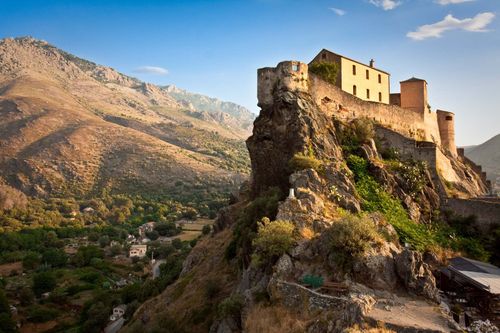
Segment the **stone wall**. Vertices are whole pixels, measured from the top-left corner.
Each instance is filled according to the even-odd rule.
[[[364,101],[350,94],[344,92],[338,88],[325,82],[318,77],[311,74],[309,77],[309,91],[313,98],[323,111],[344,120],[352,120],[358,118],[367,118],[372,119],[408,137],[413,138],[419,141],[430,141],[434,138],[438,144],[439,133],[436,122],[435,126],[430,125],[425,123],[422,117],[418,114],[409,110],[406,110],[396,105],[389,105],[373,102]]]
[[[443,202],[445,209],[449,209],[459,216],[467,217],[472,215],[476,216],[478,225],[482,231],[487,232],[491,226],[500,225],[500,203],[494,200],[484,199],[465,199],[449,198]]]

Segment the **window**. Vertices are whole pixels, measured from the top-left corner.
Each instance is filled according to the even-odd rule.
[[[356,75],[356,65],[353,65],[352,69],[353,75]]]
[[[381,74],[378,74],[378,83],[381,84],[382,83],[382,79]]]
[[[292,70],[295,71],[299,71],[299,66],[295,64],[293,65],[292,66]]]
[[[366,79],[369,79],[369,70],[366,70]]]
[[[353,87],[353,95],[356,96],[357,94],[357,87],[355,84]]]
[[[382,94],[383,93],[379,92],[379,102],[382,102]]]
[[[326,59],[326,53],[323,53],[322,55],[322,59]]]
[[[366,91],[366,98],[369,99],[370,99],[370,91],[368,88]]]
[[[448,121],[452,121],[453,119],[453,117],[451,116],[446,116],[445,120],[446,119]]]

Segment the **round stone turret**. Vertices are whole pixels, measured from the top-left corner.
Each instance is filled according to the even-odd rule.
[[[441,144],[442,148],[450,152],[453,156],[457,156],[457,149],[455,143],[454,116],[455,117],[454,113],[446,111],[441,110],[437,110],[437,118],[440,136],[441,138]]]

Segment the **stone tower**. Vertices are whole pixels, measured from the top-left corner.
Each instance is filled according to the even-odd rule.
[[[401,92],[401,107],[411,110],[417,114],[421,115],[422,119],[424,118],[426,113],[429,112],[428,107],[427,82],[424,80],[416,78],[412,78],[405,81],[400,82]]]
[[[280,63],[275,67],[269,67],[258,69],[258,87],[257,91],[258,99],[258,106],[263,107],[273,104],[273,92],[280,90],[297,91],[308,92],[308,65],[298,61],[285,61]]]
[[[442,148],[450,152],[453,156],[457,156],[457,151],[455,143],[454,116],[455,117],[454,113],[446,111],[441,110],[437,110],[437,118],[440,136],[441,138],[441,144]]]

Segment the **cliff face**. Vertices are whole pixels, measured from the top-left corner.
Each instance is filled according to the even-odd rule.
[[[252,175],[252,186],[253,194],[257,195],[270,187],[278,186],[283,192],[287,192],[290,185],[288,180],[291,170],[288,163],[295,153],[306,153],[310,150],[314,151],[318,159],[330,161],[341,161],[342,155],[336,135],[332,119],[322,112],[318,112],[317,107],[308,94],[288,91],[281,91],[276,94],[272,105],[262,110],[255,122],[253,134],[247,141],[247,146],[251,157]]]

